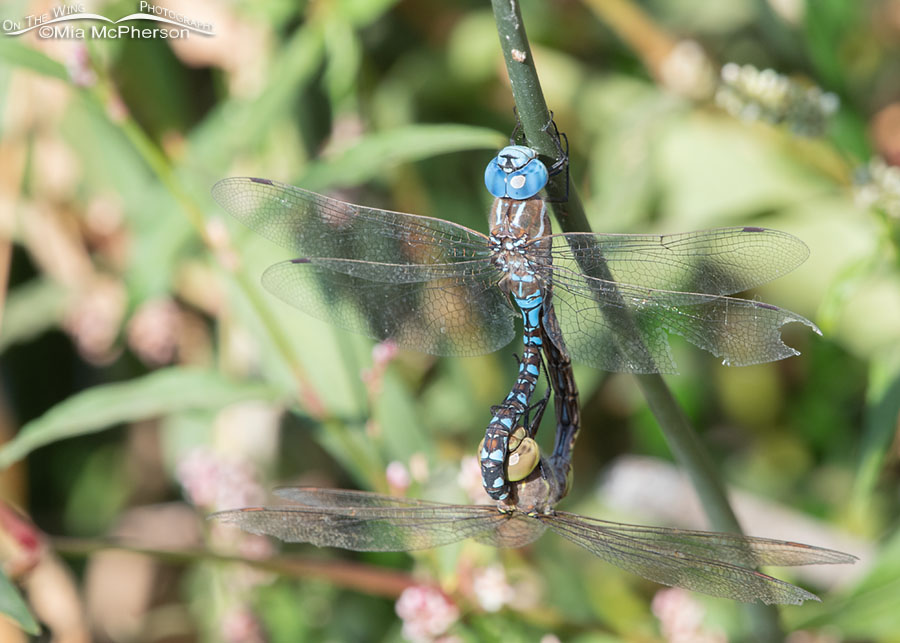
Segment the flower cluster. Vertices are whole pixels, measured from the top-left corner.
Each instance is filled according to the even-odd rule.
[[[404,638],[415,643],[429,643],[444,635],[447,631],[459,618],[460,614],[459,609],[440,589],[424,585],[410,586],[402,592],[395,606],[396,612],[403,622],[402,631]]]
[[[652,602],[652,611],[659,621],[661,632],[668,643],[727,643],[727,637],[720,631],[706,628],[704,624],[705,610],[687,591],[679,588],[668,588],[657,592]]]
[[[875,157],[867,165],[857,169],[856,188],[856,203],[862,207],[872,207],[881,210],[889,216],[895,218],[900,218],[900,167],[887,164],[883,159]]]
[[[839,109],[839,98],[831,92],[825,92],[819,87],[802,83],[769,69],[760,70],[750,65],[741,66],[734,63],[728,63],[721,69],[721,81],[715,97],[716,104],[734,116],[747,121],[763,121],[775,124],[783,124],[796,134],[807,136],[818,136],[824,134],[829,118]]]

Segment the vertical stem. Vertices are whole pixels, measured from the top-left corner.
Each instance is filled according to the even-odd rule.
[[[728,501],[725,488],[712,461],[662,377],[656,374],[637,376],[638,383],[675,457],[688,473],[714,529],[741,534],[740,526]],[[493,11],[518,116],[528,143],[541,155],[555,159],[558,155],[557,145],[548,126],[551,119],[536,71],[517,0],[492,0]],[[591,232],[581,201],[574,190],[569,190],[567,202],[552,202],[566,195],[565,176],[562,172],[546,188],[556,217],[564,232]],[[748,611],[753,624],[754,636],[761,641],[782,640],[777,611],[773,606],[749,605]]]
[[[12,250],[12,243],[9,237],[7,237],[3,231],[0,231],[0,329],[2,329],[3,314],[8,286],[9,272]]]

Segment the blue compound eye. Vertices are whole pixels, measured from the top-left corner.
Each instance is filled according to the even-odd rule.
[[[526,199],[534,196],[548,183],[548,171],[542,162],[535,158],[522,169],[517,172],[509,174],[507,178],[507,194],[514,199]]]
[[[549,176],[545,165],[538,159],[535,150],[522,146],[508,146],[502,150],[488,165],[485,172],[485,184],[490,193],[496,197],[507,197],[519,200],[530,198],[539,192],[547,183]]]
[[[505,197],[507,189],[506,182],[506,174],[499,166],[496,157],[489,162],[486,168],[484,178],[487,189],[493,196],[498,198]]]

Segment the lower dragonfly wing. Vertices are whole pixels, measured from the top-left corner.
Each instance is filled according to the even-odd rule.
[[[388,507],[444,507],[453,505],[416,499],[410,499],[364,491],[335,489],[312,487],[284,486],[274,489],[273,493],[279,497],[307,507],[327,508],[339,513],[352,509]]]
[[[355,508],[345,506],[301,507],[259,507],[224,511],[212,514],[210,518],[235,525],[250,533],[273,536],[286,542],[300,542],[359,551],[408,551],[432,548],[490,532],[508,520],[508,516],[489,506],[424,505],[408,507],[374,506]]]
[[[742,366],[774,361],[799,354],[782,341],[780,328],[790,322],[800,322],[821,333],[814,324],[800,315],[762,302],[708,294],[659,290],[584,276],[572,260],[553,265],[553,301],[567,348],[573,358],[609,371],[640,373],[677,373],[669,342],[669,334],[675,334],[720,358],[725,365]]]
[[[744,566],[776,561],[780,564],[835,563],[853,562],[854,558],[846,554],[792,543],[706,532],[694,532],[640,527],[595,521],[571,514],[561,512],[542,518],[549,528],[618,567],[664,585],[680,587],[716,596],[747,602],[761,601],[767,604],[801,604],[806,600],[819,600],[813,593]]]
[[[501,548],[511,548],[524,546],[539,538],[547,528],[541,521],[519,514],[502,514],[495,509],[493,505],[475,506],[462,506],[389,496],[370,492],[327,489],[312,487],[283,487],[274,490],[275,495],[308,507],[315,507],[325,511],[343,515],[370,515],[373,511],[380,515],[384,508],[429,510],[428,509],[454,510],[456,515],[483,514],[487,508],[497,514],[500,519],[491,523],[493,528],[482,531],[472,536],[477,542]]]
[[[726,533],[626,524],[606,521],[558,512],[562,519],[576,522],[587,528],[645,543],[662,551],[667,549],[675,555],[686,554],[698,557],[714,557],[719,561],[744,566],[798,566],[818,564],[851,564],[858,560],[855,556],[839,551],[788,541]]]
[[[506,519],[503,523],[498,523],[494,529],[480,533],[475,538],[478,542],[500,548],[512,548],[523,547],[538,539],[546,531],[546,525],[538,519],[519,513],[515,514],[502,514]]]
[[[513,310],[507,298],[496,285],[497,271],[484,260],[453,264],[429,265],[406,265],[382,264],[350,260],[313,258],[283,262],[273,265],[263,275],[262,284],[279,298],[313,316],[345,329],[363,334],[378,340],[392,339],[401,347],[437,355],[471,356],[495,351],[510,342],[515,334]]]

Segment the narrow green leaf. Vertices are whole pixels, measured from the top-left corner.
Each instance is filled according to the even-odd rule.
[[[40,52],[27,46],[22,42],[13,37],[2,37],[0,41],[0,59],[4,60],[12,66],[21,67],[40,74],[66,81],[70,80],[68,74],[63,65]]]
[[[310,165],[298,183],[307,189],[320,190],[332,187],[359,185],[383,173],[385,169],[400,164],[419,160],[442,154],[474,149],[494,149],[502,146],[506,140],[505,136],[495,130],[486,128],[457,125],[411,125],[405,127],[374,133],[365,137],[333,158]]]
[[[252,147],[271,130],[273,124],[289,110],[296,98],[307,86],[320,68],[323,58],[323,37],[319,24],[311,20],[299,28],[282,47],[278,56],[271,64],[271,75],[255,100],[230,99],[222,102],[189,136],[190,162],[208,170],[225,167],[230,159]]]
[[[65,289],[55,282],[45,279],[35,279],[28,283],[18,287],[10,292],[3,313],[3,325],[0,334],[0,353],[14,343],[27,341],[56,326],[61,321],[65,308]]]
[[[865,506],[870,500],[880,476],[893,439],[896,433],[897,422],[900,415],[900,353],[881,357],[871,364],[864,425],[864,434],[861,441],[859,462],[854,492],[856,505]]]
[[[113,425],[193,409],[217,408],[239,401],[251,399],[277,400],[278,392],[265,384],[234,381],[214,372],[176,367],[157,371],[143,377],[124,382],[97,386],[74,395],[53,407],[42,416],[23,427],[17,436],[0,450],[0,469],[5,468],[39,447],[59,440],[101,431]]]
[[[1,569],[0,572],[0,612],[16,622],[26,633],[37,636],[40,632],[40,627],[15,586]]]

